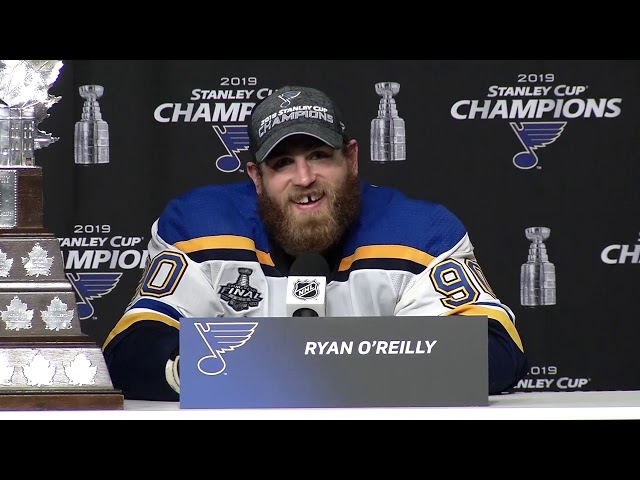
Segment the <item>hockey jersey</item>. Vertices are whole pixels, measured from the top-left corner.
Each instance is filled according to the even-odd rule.
[[[165,370],[167,360],[178,352],[180,317],[259,317],[286,316],[287,276],[291,260],[272,243],[258,212],[255,188],[251,181],[232,184],[200,187],[172,200],[151,227],[151,238],[148,245],[149,259],[133,299],[106,339],[103,350],[114,386],[122,390],[127,399],[178,400],[179,394],[169,386]],[[326,315],[335,317],[350,316],[411,316],[486,315],[489,319],[489,394],[499,393],[514,385],[526,372],[526,358],[513,313],[493,292],[476,259],[468,233],[457,217],[441,205],[423,200],[411,199],[396,189],[374,186],[361,182],[362,211],[329,261],[331,269],[326,288]]]

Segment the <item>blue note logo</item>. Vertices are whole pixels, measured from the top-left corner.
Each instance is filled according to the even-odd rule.
[[[536,149],[542,148],[554,142],[562,133],[567,122],[520,122],[519,126],[517,122],[509,122],[512,128],[525,149],[525,150],[516,154],[513,158],[513,162],[516,167],[522,169],[529,169],[535,167],[538,163],[538,158],[535,152]]]
[[[220,126],[214,125],[213,128],[227,151],[227,154],[221,156],[216,159],[216,166],[221,172],[229,173],[237,171],[240,167],[242,163],[237,153],[249,150],[249,142],[248,129],[247,125],[230,125]]]
[[[226,362],[223,354],[234,350],[241,347],[250,339],[258,325],[258,322],[194,322],[194,326],[204,341],[211,353],[200,358],[197,363],[198,370],[204,375],[213,376],[221,374],[226,368]]]
[[[299,91],[289,91],[282,93],[277,97],[284,101],[280,104],[280,108],[286,108],[290,106],[291,104],[291,100],[299,96],[301,92]]]
[[[78,299],[77,303],[78,313],[78,317],[82,320],[91,318],[95,315],[95,310],[91,300],[100,298],[110,293],[117,285],[122,275],[122,272],[75,272],[77,273],[70,272],[66,274],[75,291]]]

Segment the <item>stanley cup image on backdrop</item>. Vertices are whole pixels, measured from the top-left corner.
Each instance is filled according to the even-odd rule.
[[[78,88],[80,96],[85,99],[82,111],[81,120],[75,123],[74,148],[74,157],[75,163],[81,165],[100,164],[109,163],[109,127],[106,121],[103,120],[98,99],[104,94],[104,88],[99,85],[84,85]]]
[[[400,89],[400,84],[395,82],[381,82],[375,84],[376,93],[382,97],[379,102],[377,118],[374,118],[371,122],[370,135],[370,145],[371,161],[379,163],[385,163],[395,161],[402,161],[406,159],[405,131],[405,123],[403,119],[399,117],[394,96],[397,95]]]
[[[555,265],[548,260],[547,250],[544,241],[548,239],[550,234],[550,229],[546,227],[530,227],[525,229],[526,238],[531,241],[529,248],[528,259],[521,267],[521,282],[520,286],[521,298],[521,305],[529,307],[543,306],[556,304],[556,280]]]
[[[74,290],[64,273],[63,260],[58,238],[43,227],[43,187],[42,168],[35,163],[34,152],[58,140],[37,129],[39,123],[48,117],[47,110],[62,98],[47,94],[57,78],[63,62],[55,60],[0,60],[0,373],[0,410],[123,409],[123,395],[113,387],[101,349],[81,331]]]

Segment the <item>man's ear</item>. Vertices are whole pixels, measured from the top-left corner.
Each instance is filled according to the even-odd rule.
[[[246,171],[249,176],[253,182],[257,193],[262,193],[261,188],[260,175],[258,169],[258,165],[254,162],[247,162],[246,167]]]

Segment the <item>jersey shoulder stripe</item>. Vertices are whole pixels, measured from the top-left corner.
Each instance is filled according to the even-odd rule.
[[[186,254],[193,260],[199,263],[212,260],[256,261],[267,266],[275,266],[270,254],[257,248],[254,241],[249,238],[233,235],[220,235],[196,238],[175,243],[174,246]]]
[[[236,248],[268,252],[268,241],[266,231],[257,211],[257,199],[254,184],[250,181],[222,185],[212,185],[195,188],[171,200],[164,209],[157,222],[158,235],[169,244],[178,244],[180,249],[188,253],[209,248]],[[214,247],[207,247],[208,243]]]
[[[430,264],[434,257],[426,253],[415,248],[401,245],[370,245],[358,247],[355,252],[351,255],[342,259],[339,267],[339,271],[345,271],[350,269],[355,261],[362,262],[375,259],[380,260],[400,260],[409,263],[417,264],[419,272]]]
[[[354,261],[360,258],[370,258],[376,254],[386,258],[399,258],[426,265],[434,258],[451,249],[466,235],[466,229],[458,218],[442,205],[426,200],[409,198],[397,189],[362,184],[362,212],[360,220],[348,239],[345,251],[345,263],[351,255]],[[406,248],[385,248],[389,246],[397,246]]]

